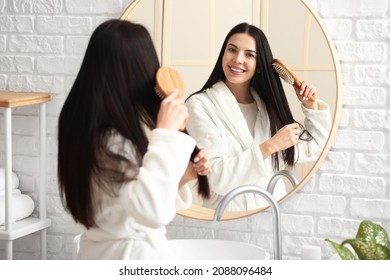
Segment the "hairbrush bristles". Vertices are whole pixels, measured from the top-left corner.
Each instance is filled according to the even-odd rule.
[[[281,65],[281,64],[274,62],[272,65],[274,69],[283,80],[289,84],[292,85],[294,84],[294,79],[291,75],[286,69],[286,68]]]
[[[275,59],[272,65],[275,71],[278,73],[281,78],[289,84],[293,85],[294,84],[298,86],[299,88],[301,85],[301,83],[299,79],[291,69],[281,61],[277,59]]]
[[[164,99],[166,97],[160,90],[156,85],[154,89],[156,93],[161,99]]]
[[[272,65],[274,69],[282,79],[288,83],[288,84],[298,86],[296,87],[300,88],[302,84],[300,80],[296,74],[286,65],[281,61],[277,59],[274,59],[274,61]],[[312,95],[309,99],[313,101],[315,100],[315,99]]]

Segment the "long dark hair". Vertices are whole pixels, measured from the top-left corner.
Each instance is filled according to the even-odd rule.
[[[224,41],[215,66],[204,86],[194,94],[199,93],[212,86],[219,81],[225,82],[226,80],[222,65],[223,56],[229,40],[232,35],[239,33],[245,33],[251,36],[256,41],[256,68],[255,73],[251,81],[251,86],[264,102],[266,107],[270,122],[270,128],[272,137],[281,128],[286,125],[295,122],[291,111],[279,76],[273,69],[272,64],[274,59],[267,39],[264,33],[257,27],[244,22],[235,26],[227,35]],[[275,152],[272,156],[275,170],[279,168],[279,157],[281,156],[286,164],[290,166],[294,166],[294,146],[282,151],[282,156]]]
[[[96,183],[110,194],[116,195],[112,188],[113,182],[119,183],[132,179],[125,175],[124,170],[128,167],[135,167],[139,165],[147,149],[148,141],[143,128],[144,123],[150,128],[155,128],[158,110],[161,102],[154,90],[156,70],[160,67],[157,55],[151,38],[144,26],[126,21],[113,19],[100,24],[92,34],[82,63],[78,74],[60,113],[58,125],[58,176],[62,202],[75,220],[88,228],[96,226],[94,215],[98,206],[94,199],[96,191],[92,186]],[[132,142],[136,154],[135,158],[131,159],[110,151],[107,147],[107,142],[113,130]]]

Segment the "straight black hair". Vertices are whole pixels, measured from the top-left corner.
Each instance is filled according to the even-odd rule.
[[[126,21],[112,19],[100,24],[92,34],[78,74],[60,113],[58,125],[58,177],[62,202],[75,220],[88,228],[95,226],[95,214],[97,205],[94,199],[97,190],[92,187],[97,184],[110,194],[115,195],[112,182],[119,184],[127,180],[132,180],[123,171],[128,167],[138,167],[147,149],[148,141],[142,126],[146,124],[150,129],[155,127],[158,112],[161,101],[154,91],[156,72],[160,65],[151,37],[144,26]],[[107,142],[113,130],[132,142],[136,155],[133,160],[111,151],[107,147]]]

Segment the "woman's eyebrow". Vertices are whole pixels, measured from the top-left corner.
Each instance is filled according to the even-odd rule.
[[[237,46],[232,43],[229,43],[228,46],[233,46],[231,47],[239,48]]]
[[[257,52],[256,51],[251,49],[246,49],[248,50],[244,50],[255,54],[257,54]],[[232,43],[229,43],[228,46],[231,46],[237,49],[239,48],[234,44]]]

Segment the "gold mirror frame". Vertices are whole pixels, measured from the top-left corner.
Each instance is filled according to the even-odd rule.
[[[299,185],[289,192],[289,193],[277,202],[280,203],[290,197],[305,185],[317,170],[326,157],[330,149],[336,135],[339,124],[342,105],[342,84],[341,69],[337,54],[337,51],[331,38],[327,33],[318,15],[309,5],[305,0],[296,0],[301,2],[311,14],[317,23],[320,30],[328,46],[330,53],[334,69],[336,87],[335,85],[336,95],[335,106],[332,125],[328,139],[322,152],[315,163],[307,174],[300,181]],[[215,210],[199,206],[193,204],[189,209],[177,212],[178,215],[193,219],[201,220],[212,221]],[[221,220],[224,221],[229,220],[233,220],[250,216],[269,208],[267,207],[254,210],[238,212],[225,212]],[[137,9],[142,0],[134,0],[125,10],[119,19],[128,20]],[[155,43],[157,52],[161,54],[162,43],[161,45],[162,36],[155,37]],[[154,26],[155,32],[163,32],[161,23],[155,21]],[[154,5],[158,9],[162,9],[163,1],[155,1]]]

